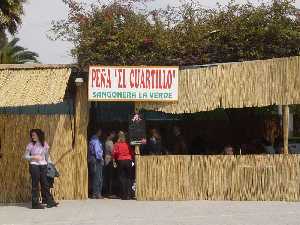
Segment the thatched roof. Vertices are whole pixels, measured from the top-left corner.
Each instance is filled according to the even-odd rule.
[[[19,65],[4,65],[0,65],[0,107],[8,107],[23,106],[34,105],[55,104],[63,101],[67,85],[71,72],[71,65],[43,65],[35,64],[27,65],[29,64]]]
[[[191,113],[212,110],[218,108],[231,108],[254,107],[259,107],[271,105],[300,104],[300,57],[291,57],[287,58],[283,58],[242,62],[216,65],[203,68],[193,68],[180,70],[179,75],[179,100],[175,103],[150,103],[144,102],[136,103],[137,108],[151,110],[160,111],[168,113]]]

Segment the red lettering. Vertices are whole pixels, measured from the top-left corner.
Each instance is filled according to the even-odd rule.
[[[141,88],[145,88],[145,81],[144,77],[145,75],[143,70],[142,69],[141,78],[140,88],[143,87]]]
[[[130,73],[130,87],[133,88],[134,86],[134,80],[133,82],[134,78],[134,71],[136,70],[132,69]]]
[[[122,69],[118,69],[118,88],[122,88],[122,75],[121,77],[122,73]]]
[[[145,80],[146,84],[146,88],[149,89],[150,89],[150,71],[148,68],[146,71],[146,82]]]
[[[155,78],[156,70],[151,70],[152,86],[152,90],[153,89],[155,88]]]
[[[97,86],[95,87],[99,87],[98,84],[98,79],[99,81],[97,70],[96,69],[92,69],[92,87]]]
[[[170,69],[164,79],[164,89],[170,89],[172,85],[173,81],[173,77],[172,77],[173,75],[171,70]],[[173,72],[175,76],[175,69]]]
[[[125,69],[123,69],[123,88],[126,88],[126,76]]]
[[[159,83],[158,85],[159,81],[159,70],[156,70],[156,89],[160,88],[159,87]]]
[[[100,86],[101,88],[105,87],[105,69],[100,70],[99,68],[98,72],[100,72],[100,76],[101,78],[100,81],[101,79]]]
[[[163,75],[162,80],[162,89],[166,89],[166,71],[164,70],[163,69],[162,74],[163,72],[162,77]]]
[[[139,86],[139,81],[140,69],[139,69],[135,72],[137,72],[135,75],[135,88],[138,88]]]
[[[106,88],[111,88],[111,82],[110,69],[108,69],[107,83]]]
[[[159,89],[162,89],[162,82],[161,78],[162,74],[161,75],[161,70],[159,70]]]

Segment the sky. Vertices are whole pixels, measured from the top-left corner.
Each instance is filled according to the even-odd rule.
[[[23,22],[16,36],[20,38],[19,44],[39,54],[39,60],[45,64],[66,64],[74,62],[70,54],[70,51],[72,47],[71,43],[64,41],[52,41],[47,36],[53,20],[58,20],[66,18],[68,13],[67,7],[62,2],[62,0],[29,0],[25,5],[25,15],[23,18]],[[180,0],[154,0],[151,7],[163,7],[169,4],[171,5],[178,4]],[[198,0],[205,7],[214,8],[217,2],[223,4],[227,2],[227,0]],[[81,2],[91,3],[96,0],[81,0]],[[300,0],[296,0],[296,6],[300,9]],[[254,3],[259,2],[259,0],[250,0]],[[239,0],[239,2],[246,2],[243,0]]]

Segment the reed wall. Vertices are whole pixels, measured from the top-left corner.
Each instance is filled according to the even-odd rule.
[[[272,105],[283,105],[300,104],[300,91],[299,93],[300,83],[299,75],[300,67],[300,56],[295,57],[281,58],[265,60],[248,61],[237,63],[220,64],[220,65],[203,68],[193,68],[180,70],[179,75],[179,88],[178,86],[179,97],[177,102],[137,102],[135,106],[139,109],[151,110],[177,114],[184,113],[191,113],[203,111],[208,111],[219,108],[233,108],[256,107],[260,107]]]
[[[294,155],[253,155],[249,156],[137,156],[137,200],[231,200],[294,201],[300,201],[300,156]]]
[[[68,81],[72,72],[70,68],[34,68],[26,69],[18,68],[18,65],[13,65],[13,69],[9,65],[3,65],[3,63],[0,67],[0,107],[11,107],[28,106],[37,105],[54,104],[58,103],[63,102]]]
[[[31,199],[31,183],[28,166],[28,162],[23,159],[25,148],[29,141],[29,131],[33,128],[40,128],[44,130],[46,134],[46,141],[50,144],[51,157],[60,173],[60,177],[56,178],[53,191],[56,199],[83,199],[87,198],[87,180],[86,149],[83,144],[81,149],[73,149],[75,134],[74,127],[74,117],[69,115],[8,115],[2,114],[0,117],[0,139],[1,147],[0,152],[2,157],[0,159],[0,202],[4,203],[15,202],[23,202]],[[78,174],[86,178],[77,179]]]

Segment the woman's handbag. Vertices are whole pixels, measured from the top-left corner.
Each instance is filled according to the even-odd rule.
[[[53,178],[61,176],[60,175],[58,171],[53,163],[48,163],[47,168],[47,177]]]

